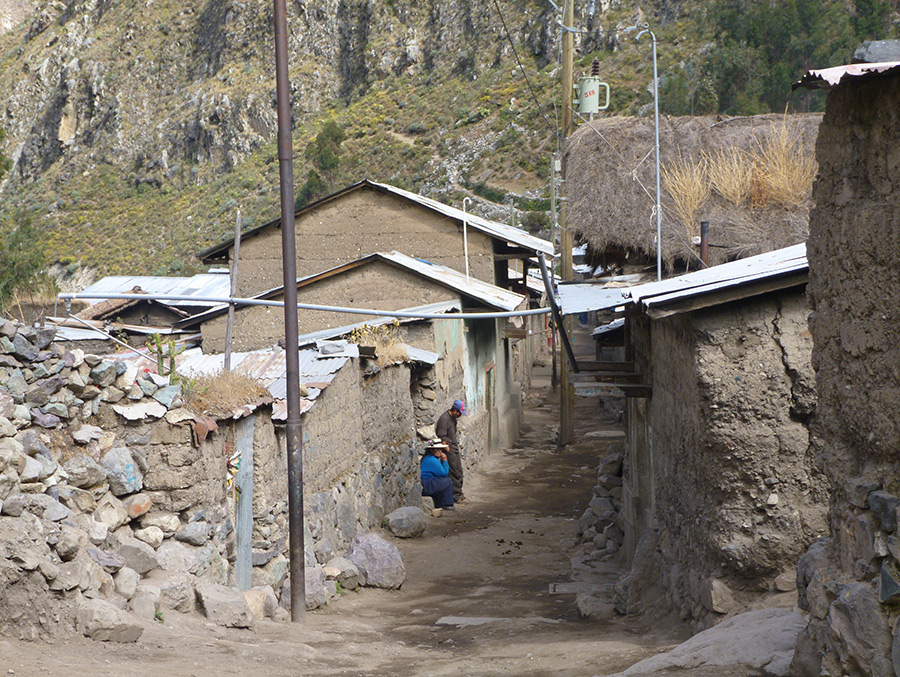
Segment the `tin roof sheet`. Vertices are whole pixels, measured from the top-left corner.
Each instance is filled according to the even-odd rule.
[[[462,294],[478,300],[487,305],[507,312],[514,310],[525,300],[525,296],[477,279],[443,265],[435,264],[423,259],[414,258],[396,251],[377,253],[372,255],[388,261],[457,291]]]
[[[523,230],[478,216],[450,206],[427,197],[386,184],[375,182],[370,182],[386,191],[398,195],[455,219],[466,222],[473,227],[497,238],[520,247],[553,256],[554,251],[552,243],[531,235]]]
[[[129,293],[136,285],[150,296],[165,295],[227,298],[230,294],[230,278],[228,274],[205,273],[187,277],[145,276],[110,276],[102,278],[82,291],[90,294],[115,293]],[[211,303],[202,301],[179,300],[181,301],[166,301],[166,305],[179,306],[193,306],[210,307]],[[103,299],[84,299],[91,305],[101,302]]]
[[[610,309],[623,305],[628,302],[625,294],[627,288],[618,287],[608,288],[597,284],[587,283],[577,284],[560,284],[557,291],[559,304],[561,311],[564,315],[578,314],[595,310]]]
[[[609,310],[631,303],[642,303],[644,308],[760,281],[808,269],[805,243],[796,245],[674,277],[630,287],[609,288],[586,284],[560,285],[559,290],[560,305],[564,314],[573,314],[595,310]]]
[[[792,85],[793,90],[799,87],[811,89],[822,89],[831,87],[849,79],[870,79],[880,77],[887,74],[900,74],[900,62],[884,62],[880,63],[866,63],[852,64],[816,70],[810,70],[798,81]]]

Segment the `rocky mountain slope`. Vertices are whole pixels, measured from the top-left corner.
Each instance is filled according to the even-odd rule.
[[[23,0],[0,6],[0,17],[7,25],[23,14],[28,18],[0,36],[0,108],[6,136],[0,147],[14,164],[2,187],[2,233],[24,217],[34,221],[49,261],[96,266],[102,271],[163,273],[191,269],[190,254],[231,234],[238,208],[248,226],[278,215],[278,180],[271,3],[266,0],[67,0],[42,0],[30,14]],[[506,220],[510,194],[526,224],[536,230],[547,225],[550,155],[556,147],[560,91],[558,15],[552,4],[541,0],[453,0],[416,3],[405,0],[295,0],[288,10],[297,191],[316,197],[368,176],[458,204],[466,193],[482,197],[475,209]],[[659,26],[661,71],[677,86],[705,35],[697,31],[688,0],[593,1],[577,4],[577,72],[586,69],[594,55],[602,56],[604,72],[613,87],[613,113],[639,113],[648,106],[650,69],[646,42],[638,46],[625,28],[647,20]],[[335,121],[344,136],[327,158],[316,152],[315,139],[326,121]]]

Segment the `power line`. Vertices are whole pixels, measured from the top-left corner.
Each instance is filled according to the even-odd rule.
[[[556,127],[553,125],[543,109],[535,91],[527,75],[525,68],[520,59],[512,39],[504,17],[499,5],[498,0],[492,0],[500,19],[508,40],[520,69],[533,99],[541,114],[548,126],[551,132],[556,132]]]

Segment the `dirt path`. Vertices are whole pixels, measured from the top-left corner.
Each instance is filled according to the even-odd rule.
[[[553,675],[608,675],[676,643],[680,638],[647,632],[647,623],[618,619],[605,623],[586,623],[577,616],[574,594],[549,594],[550,584],[571,581],[570,561],[577,520],[590,498],[597,462],[609,443],[592,437],[558,453],[554,444],[558,408],[543,374],[539,376],[525,410],[521,439],[514,448],[494,452],[465,482],[470,502],[439,518],[430,518],[425,538],[396,541],[407,565],[407,581],[400,591],[364,590],[343,595],[321,611],[308,614],[304,626],[260,622],[253,631],[224,630],[207,623],[201,616],[166,613],[163,623],[150,622],[137,645],[112,645],[77,639],[51,646],[0,640],[0,675],[65,674],[70,670],[93,675]],[[578,401],[578,436],[613,425],[591,410],[596,401]],[[619,572],[614,563],[598,582],[613,583]]]

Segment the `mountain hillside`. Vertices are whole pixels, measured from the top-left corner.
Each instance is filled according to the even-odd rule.
[[[246,227],[276,217],[279,209],[271,1],[258,0],[68,0],[41,1],[31,13],[23,1],[2,6],[0,26],[27,17],[0,37],[3,151],[13,164],[3,183],[0,235],[29,219],[48,262],[93,266],[103,272],[167,273],[195,269],[191,254],[230,235],[239,208]],[[558,13],[547,0],[431,0],[422,4],[402,0],[296,0],[288,10],[296,189],[299,200],[312,200],[367,176],[458,204],[465,194],[476,196],[475,210],[506,221],[512,199],[518,223],[538,232],[549,224],[549,173],[560,106]],[[661,106],[673,114],[821,108],[821,98],[789,98],[789,82],[803,71],[794,56],[831,62],[804,64],[822,66],[846,61],[862,37],[888,37],[896,32],[894,4],[872,0],[794,0],[764,4],[742,0],[658,0],[654,2],[592,1],[576,3],[577,75],[597,56],[613,92],[610,114],[647,114],[651,109],[649,40],[637,44],[627,28],[648,21],[659,39]],[[796,44],[760,45],[760,40],[781,40],[784,29],[793,32]],[[788,55],[795,61],[774,67],[771,59]]]

